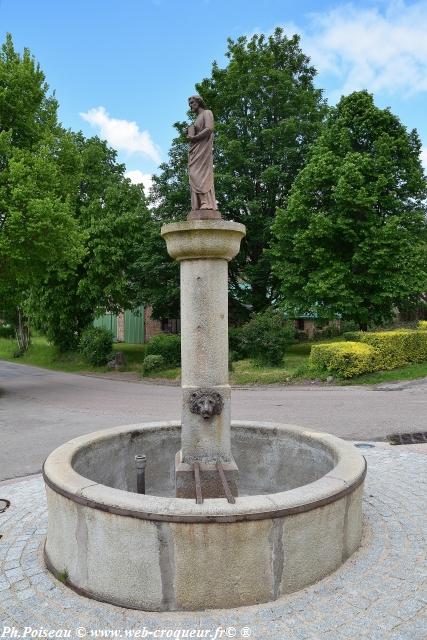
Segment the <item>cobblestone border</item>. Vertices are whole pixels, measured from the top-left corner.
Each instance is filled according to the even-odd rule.
[[[315,585],[266,605],[193,613],[150,613],[124,609],[86,599],[75,594],[49,574],[43,564],[42,554],[47,518],[44,489],[41,476],[32,476],[20,481],[0,483],[0,496],[11,500],[11,505],[0,518],[0,627],[56,629],[70,629],[72,638],[77,637],[75,629],[98,630],[116,630],[125,636],[125,630],[196,629],[234,628],[238,638],[243,636],[243,629],[251,631],[250,637],[259,640],[338,640],[362,638],[372,640],[424,640],[427,636],[427,570],[426,566],[427,490],[426,458],[423,454],[376,448],[364,451],[368,464],[364,503],[365,531],[361,548],[333,574]]]

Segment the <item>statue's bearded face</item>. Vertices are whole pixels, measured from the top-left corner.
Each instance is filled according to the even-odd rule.
[[[189,103],[190,109],[194,112],[196,112],[199,106],[199,102],[194,98],[193,97],[189,99]]]

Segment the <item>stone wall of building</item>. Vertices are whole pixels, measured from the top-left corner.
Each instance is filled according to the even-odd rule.
[[[144,310],[144,318],[145,338],[145,342],[149,341],[153,337],[162,333],[161,321],[157,320],[152,317],[152,306],[146,306]]]

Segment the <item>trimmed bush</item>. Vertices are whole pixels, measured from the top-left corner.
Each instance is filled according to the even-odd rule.
[[[425,330],[427,330],[427,320],[420,320],[418,323],[418,329]]]
[[[340,342],[337,343],[314,345],[312,347],[309,359],[309,366],[312,372],[335,374],[344,378],[349,378],[366,373],[371,372],[375,370],[375,349],[369,345],[358,342]]]
[[[79,342],[78,350],[89,363],[95,366],[101,366],[106,364],[113,356],[113,336],[111,332],[104,328],[91,326],[83,332]]]
[[[147,355],[159,355],[163,357],[165,365],[169,367],[178,367],[181,363],[181,340],[179,335],[161,334],[154,337],[146,344],[145,353]]]
[[[359,335],[359,340],[375,348],[376,352],[376,370],[388,370],[397,368],[411,362],[421,362],[427,360],[427,335],[424,331],[410,330],[403,330],[386,331],[382,332],[361,332]]]
[[[253,316],[250,321],[241,328],[242,342],[243,349],[248,355],[252,359],[262,364],[273,365],[280,365],[282,362],[286,346],[294,342],[294,336],[295,332],[293,324],[285,320],[281,312],[271,309],[269,309]]]
[[[404,366],[409,363],[427,361],[427,331],[421,330],[400,329],[400,330],[376,332],[347,332],[344,336],[347,342],[313,346],[311,351],[310,360],[311,369],[321,372],[326,371],[346,377],[374,371],[389,370]],[[344,348],[349,345],[358,345],[365,350],[358,349],[356,357],[356,351],[352,346],[348,351]],[[367,347],[371,348],[369,360]],[[348,360],[348,364],[345,364],[344,360]]]
[[[165,362],[163,356],[159,355],[149,355],[144,358],[142,368],[143,372],[143,376],[153,371],[160,369],[164,366]]]

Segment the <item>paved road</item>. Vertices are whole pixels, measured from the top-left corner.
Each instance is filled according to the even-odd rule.
[[[117,381],[50,371],[35,367],[0,361],[0,480],[39,472],[43,461],[50,451],[70,438],[102,428],[146,421],[178,419],[180,414],[180,391],[179,387]],[[427,378],[415,381],[374,387],[303,386],[276,386],[234,390],[232,404],[233,418],[238,419],[281,421],[329,432],[348,439],[383,439],[388,433],[427,430]]]

